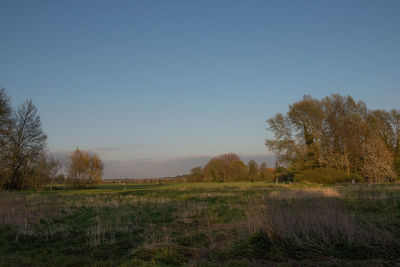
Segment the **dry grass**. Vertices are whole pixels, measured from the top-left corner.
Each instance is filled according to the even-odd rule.
[[[54,218],[62,215],[64,210],[62,208],[62,202],[57,198],[50,198],[35,194],[27,196],[19,194],[6,193],[4,194],[0,194],[0,225],[5,224],[15,225],[20,226],[24,226],[29,224],[36,223],[40,222],[40,220],[46,220],[50,218]]]
[[[326,198],[340,198],[343,194],[336,189],[329,187],[325,187],[327,188],[313,188],[291,189],[287,189],[283,188],[278,190],[271,191],[268,195],[270,199],[277,199],[282,200],[293,199],[297,199],[301,200],[305,199]]]
[[[379,221],[373,221],[347,210],[342,200],[343,194],[332,188],[319,189],[281,190],[271,192],[265,197],[251,200],[246,211],[246,220],[240,223],[242,233],[248,236],[257,232],[266,232],[271,239],[285,240],[289,240],[298,247],[317,247],[325,249],[333,248],[335,244],[342,242],[349,244],[356,244],[372,248],[381,247],[400,246],[400,241],[393,234],[395,229],[387,225],[383,226]],[[367,201],[365,197],[363,201]]]
[[[211,257],[212,261],[227,260],[218,258],[220,253],[228,253],[228,258],[245,257],[247,262],[252,262],[254,255],[244,255],[239,252],[232,252],[228,250],[244,240],[244,244],[258,233],[265,233],[274,245],[289,251],[292,247],[301,248],[305,258],[338,258],[337,246],[346,246],[343,250],[361,247],[367,251],[377,251],[376,258],[383,257],[394,258],[400,247],[398,224],[398,211],[399,191],[377,189],[366,187],[317,187],[273,186],[257,189],[253,187],[226,189],[205,191],[197,190],[163,192],[159,191],[146,194],[100,194],[60,195],[4,193],[0,195],[0,226],[12,226],[16,234],[13,239],[18,242],[25,235],[33,240],[42,238],[46,240],[67,237],[74,241],[74,235],[78,233],[82,248],[94,249],[117,246],[122,239],[127,245],[120,245],[129,252],[126,257],[138,257],[146,262],[151,259],[174,265],[186,262],[193,263]],[[275,257],[277,261],[293,261],[292,255],[282,254],[281,258]]]

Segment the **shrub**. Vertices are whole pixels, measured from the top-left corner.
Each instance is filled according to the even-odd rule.
[[[274,180],[277,182],[293,182],[294,180],[294,173],[289,170],[283,167],[278,167],[274,172]]]
[[[299,171],[295,174],[294,180],[300,182],[323,183],[331,184],[336,183],[343,183],[350,182],[354,179],[359,180],[355,175],[348,175],[345,170],[330,168],[316,168],[314,169],[310,169]]]

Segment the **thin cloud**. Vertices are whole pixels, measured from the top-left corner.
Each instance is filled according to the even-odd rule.
[[[118,151],[122,149],[119,147],[97,147],[93,149],[90,150],[99,151]]]

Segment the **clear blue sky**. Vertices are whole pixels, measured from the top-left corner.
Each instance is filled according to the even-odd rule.
[[[168,159],[234,152],[244,155],[268,154],[263,142],[267,134],[265,120],[278,112],[285,112],[289,104],[301,98],[304,93],[319,97],[334,93],[349,94],[356,98],[366,101],[369,107],[386,109],[400,108],[400,1],[195,1],[11,1],[1,0],[0,5],[0,85],[5,86],[15,105],[31,98],[38,107],[48,139],[49,149],[54,152],[70,151],[77,147],[97,151],[108,163],[142,159]]]

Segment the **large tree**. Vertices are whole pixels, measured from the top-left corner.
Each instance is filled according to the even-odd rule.
[[[37,109],[31,101],[27,101],[22,104],[12,118],[13,123],[9,133],[9,143],[7,148],[8,152],[7,159],[8,171],[3,188],[10,189],[23,190],[27,183],[29,178],[33,173],[38,160],[44,156],[47,136],[43,132],[40,118]]]

